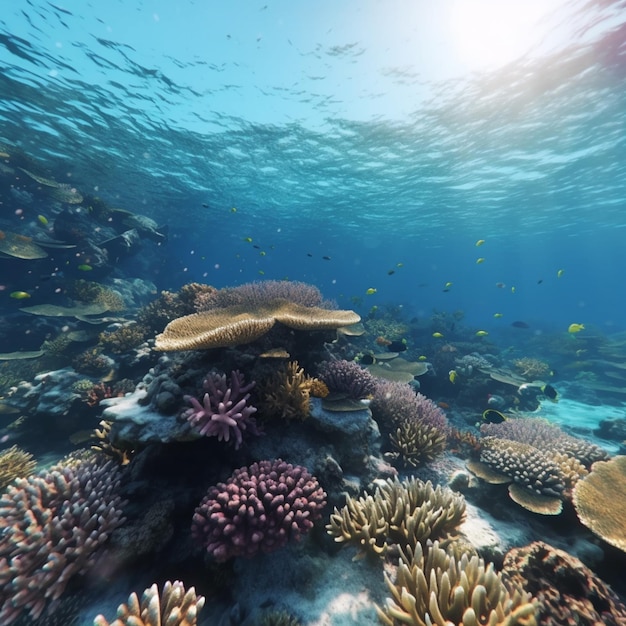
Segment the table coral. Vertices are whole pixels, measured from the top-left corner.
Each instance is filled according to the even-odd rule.
[[[219,562],[238,556],[252,557],[259,552],[270,552],[280,548],[291,539],[298,539],[312,528],[326,502],[326,495],[316,479],[302,466],[292,465],[279,459],[272,461],[266,460],[236,470],[227,481],[210,488],[207,494],[195,511],[192,524],[192,536]]]

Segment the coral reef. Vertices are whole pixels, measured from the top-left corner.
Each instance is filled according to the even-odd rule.
[[[383,624],[390,626],[408,625],[413,626],[452,625],[465,626],[536,626],[535,607],[528,593],[518,586],[507,589],[500,573],[496,573],[492,564],[487,565],[477,556],[462,555],[459,559],[450,555],[435,542],[424,549],[419,543],[412,549],[402,549],[400,560],[394,581],[385,573],[385,580],[391,595],[382,609],[378,608],[377,612]]]
[[[166,581],[160,596],[157,585],[153,584],[150,588],[145,590],[140,603],[137,594],[133,592],[129,597],[127,603],[119,606],[117,612],[117,619],[110,623],[101,614],[94,619],[94,626],[162,626],[196,626],[198,613],[202,610],[205,601],[202,596],[196,596],[194,586],[186,591],[182,583],[178,581]]]
[[[497,424],[483,424],[480,429],[483,436],[494,436],[531,445],[546,453],[562,453],[575,458],[588,468],[596,461],[609,459],[607,452],[598,446],[585,440],[574,437],[562,431],[557,424],[553,424],[542,418],[512,418]]]
[[[568,626],[574,624],[581,626],[617,626],[626,624],[626,607],[611,589],[579,560],[566,552],[556,549],[545,543],[538,541],[524,547],[514,548],[505,555],[502,574],[504,578],[523,588],[537,599],[537,618],[539,623],[545,626]]]
[[[260,307],[275,299],[283,299],[305,307],[336,308],[332,302],[325,300],[317,287],[303,282],[295,281],[286,281],[267,280],[243,284],[235,287],[229,287],[198,295],[195,300],[197,312],[215,309],[241,305],[253,308]]]
[[[272,299],[257,305],[248,303],[213,309],[177,318],[168,323],[164,331],[156,337],[155,349],[163,351],[211,349],[221,347],[236,346],[252,342],[264,335],[278,322],[290,328],[298,330],[323,330],[334,329],[359,322],[361,317],[352,311],[308,307],[283,299]]]
[[[24,477],[32,473],[36,466],[36,462],[31,454],[14,445],[10,448],[0,453],[0,491],[6,487],[16,478]]]
[[[306,419],[310,413],[310,398],[314,389],[317,388],[319,392],[324,393],[323,389],[318,386],[320,382],[306,374],[303,368],[299,367],[297,360],[288,363],[275,372],[263,385],[263,397],[265,412],[283,419]]]
[[[270,611],[261,617],[260,626],[301,626],[301,622],[296,618],[285,611]]]
[[[71,282],[68,286],[68,295],[75,300],[89,304],[99,304],[106,308],[107,311],[118,312],[124,310],[126,306],[121,296],[116,292],[108,288],[97,282],[89,281],[83,279],[79,279]]]
[[[433,460],[443,452],[446,446],[446,434],[436,427],[414,419],[410,419],[402,422],[390,437],[390,441],[393,452],[388,456],[392,455],[394,459],[400,460],[404,467],[416,467]]]
[[[326,384],[330,391],[342,393],[353,399],[361,399],[373,396],[376,389],[376,381],[372,375],[353,361],[339,360],[325,361],[319,368],[319,378]]]
[[[465,514],[465,500],[462,496],[440,486],[434,487],[430,481],[425,483],[414,477],[401,482],[396,478],[379,481],[374,495],[368,495],[355,499],[349,496],[341,510],[335,508],[326,527],[328,534],[334,537],[336,542],[356,544],[362,554],[384,555],[390,544],[412,547],[429,539],[448,539],[462,522]]]
[[[123,523],[121,499],[118,494],[120,476],[112,463],[83,462],[77,461],[69,465],[56,467],[14,482],[0,499],[0,623],[11,624],[25,611],[36,620],[48,606],[50,610],[63,593],[69,581],[75,576],[84,574],[94,565],[98,552],[113,530]]]
[[[99,424],[100,429],[95,428],[91,437],[97,441],[91,447],[91,449],[102,453],[116,460],[119,464],[123,466],[128,464],[134,454],[134,450],[121,448],[112,444],[110,440],[110,434],[112,422],[107,420],[101,420]]]
[[[273,461],[261,461],[234,471],[232,475],[226,482],[210,488],[207,494],[195,511],[192,524],[192,536],[218,561],[224,561],[237,556],[251,557],[260,552],[271,552],[283,546],[291,539],[297,539],[312,528],[326,502],[326,495],[316,479],[302,466],[292,465],[278,459]]]
[[[528,357],[524,357],[514,361],[513,365],[518,374],[527,380],[530,381],[541,379],[550,373],[550,364],[535,358]]]
[[[617,456],[610,460],[598,462],[593,465],[590,473],[576,484],[573,491],[573,502],[580,521],[608,543],[626,552],[626,456]]]
[[[100,334],[99,337],[99,343],[105,351],[115,354],[122,354],[135,348],[141,344],[147,337],[149,333],[148,329],[134,322],[125,325],[121,325],[114,329]]]
[[[243,432],[248,431],[254,434],[259,434],[257,429],[255,419],[251,416],[258,410],[253,406],[247,404],[250,397],[249,391],[254,387],[255,381],[244,386],[244,376],[238,371],[232,371],[228,382],[225,374],[210,372],[203,382],[204,395],[201,404],[195,397],[185,396],[186,400],[193,404],[191,408],[184,411],[183,415],[198,433],[205,436],[216,436],[219,441],[229,442],[233,436],[235,449],[239,448],[243,440]]]

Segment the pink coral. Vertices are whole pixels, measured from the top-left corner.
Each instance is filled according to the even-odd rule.
[[[114,463],[81,462],[77,465],[53,468],[14,482],[0,498],[0,623],[4,626],[11,624],[24,612],[28,612],[33,620],[37,620],[47,607],[51,610],[63,593],[70,579],[84,574],[92,567],[99,551],[113,530],[123,523],[121,497],[117,495],[119,484],[119,473]]]
[[[326,503],[326,495],[316,479],[302,466],[292,465],[278,459],[274,461],[263,461],[236,470],[227,481],[211,488],[194,513],[192,525],[192,534],[218,562],[238,556],[252,557],[259,552],[271,552],[285,545],[289,539],[297,539],[312,528],[314,521],[319,518]]]
[[[244,376],[238,371],[232,371],[229,386],[225,375],[212,372],[204,379],[203,387],[206,392],[202,399],[202,403],[196,398],[189,396],[185,396],[186,400],[191,403],[192,407],[186,410],[183,415],[189,422],[201,435],[210,436],[215,436],[221,441],[230,441],[231,435],[234,436],[236,450],[240,447],[243,437],[243,432],[249,429],[254,434],[258,434],[255,421],[252,415],[257,411],[256,407],[247,405],[250,395],[249,391],[254,387],[255,382],[244,385]]]

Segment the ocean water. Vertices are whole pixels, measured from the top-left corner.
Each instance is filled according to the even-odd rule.
[[[150,218],[168,238],[120,264],[120,277],[151,281],[158,291],[200,281],[219,288],[268,279],[302,281],[317,286],[326,298],[367,318],[389,310],[425,329],[435,314],[456,315],[470,336],[483,329],[499,349],[520,352],[526,347],[556,366],[554,383],[574,404],[549,405],[548,419],[565,426],[576,413],[578,427],[589,435],[603,418],[626,419],[621,372],[626,316],[626,6],[625,0],[391,0],[295,2],[276,0],[215,2],[211,0],[7,0],[0,13],[0,230],[37,236],[64,206],[28,192],[31,174],[10,167],[14,150],[29,160],[28,171],[128,212]],[[48,275],[99,279],[70,267],[28,267],[0,257],[0,353],[38,349],[41,338],[13,325],[23,291],[34,305],[55,296]],[[609,361],[619,388],[604,396],[607,380],[589,394],[580,369],[604,376]],[[582,341],[580,351],[551,352],[554,342]],[[567,333],[571,324],[584,324],[582,333]],[[579,366],[572,362],[592,354],[594,360]],[[593,339],[610,348],[598,354]],[[620,449],[615,441],[606,443],[611,454]],[[585,400],[596,408],[585,414]]]

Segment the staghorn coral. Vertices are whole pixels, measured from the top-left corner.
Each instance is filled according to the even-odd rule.
[[[513,365],[518,374],[529,381],[538,380],[549,374],[550,370],[549,364],[536,358],[524,357],[514,361]]]
[[[594,533],[610,544],[626,552],[626,456],[616,456],[610,460],[598,462],[593,465],[590,473],[575,485],[573,493],[573,501],[579,520]]]
[[[336,542],[355,544],[359,549],[359,556],[367,554],[384,555],[390,544],[412,547],[429,539],[447,539],[462,522],[465,514],[465,500],[462,496],[438,485],[435,489],[430,481],[425,483],[414,477],[401,482],[395,478],[379,482],[374,494],[356,499],[348,496],[345,505],[340,510],[335,508],[326,527],[328,534],[334,537]]]
[[[197,312],[239,305],[255,308],[264,305],[272,300],[279,299],[287,300],[296,304],[306,307],[336,308],[332,302],[325,300],[317,287],[303,282],[295,281],[286,281],[267,280],[247,283],[234,287],[229,287],[199,295],[195,300]]]
[[[249,391],[255,386],[255,381],[244,386],[244,376],[238,371],[232,371],[228,382],[225,375],[210,371],[203,383],[204,394],[201,404],[195,397],[185,396],[185,400],[191,403],[192,407],[184,411],[183,415],[199,434],[206,436],[216,436],[219,441],[229,442],[232,435],[234,439],[235,450],[239,448],[243,440],[243,434],[246,430],[258,435],[255,419],[251,416],[258,410],[253,406],[247,404],[250,397]]]
[[[162,626],[196,626],[198,613],[202,610],[205,600],[202,596],[197,596],[193,586],[187,592],[180,581],[166,581],[160,596],[157,585],[153,584],[150,588],[145,590],[140,604],[137,594],[133,592],[129,597],[127,603],[119,606],[117,612],[117,619],[110,623],[101,614],[94,619],[94,626]]]
[[[102,419],[99,423],[100,429],[96,428],[90,436],[97,441],[91,447],[92,450],[103,453],[107,456],[112,458],[117,461],[119,465],[123,466],[128,464],[135,452],[133,449],[123,449],[113,445],[110,440],[110,436],[111,427],[113,422]]]
[[[481,557],[464,554],[459,558],[450,555],[435,542],[424,548],[419,544],[413,549],[402,549],[395,581],[385,574],[385,580],[391,595],[382,609],[377,607],[378,616],[386,626],[430,626],[434,624],[442,626],[536,626],[535,607],[528,593],[518,586],[506,587],[500,574],[494,570],[493,564],[486,565]]]
[[[36,466],[36,462],[31,454],[14,445],[10,448],[0,453],[0,490],[2,490],[10,484],[14,479],[26,476],[32,473]]]
[[[276,298],[254,306],[249,303],[213,309],[177,318],[168,323],[164,331],[156,337],[155,348],[160,351],[195,350],[237,346],[255,341],[268,332],[277,322],[295,330],[323,330],[334,329],[359,322],[361,317],[352,311],[308,307],[283,299]]]
[[[393,451],[393,457],[400,460],[405,467],[416,467],[433,460],[444,451],[446,444],[446,435],[442,431],[435,427],[417,420],[405,420],[397,427],[395,434],[390,436],[390,441]]]
[[[135,348],[145,341],[149,333],[148,329],[134,322],[124,325],[122,325],[115,329],[107,332],[100,333],[99,338],[99,344],[106,351],[116,354],[122,354]]]
[[[260,552],[271,552],[282,547],[291,539],[298,539],[312,528],[314,521],[319,518],[326,503],[326,495],[316,479],[302,466],[288,464],[280,459],[262,461],[236,470],[226,482],[210,488],[207,494],[195,511],[192,524],[192,536],[218,561],[224,561],[237,556],[251,557]]]
[[[310,414],[310,397],[315,387],[323,392],[316,380],[305,373],[304,369],[299,366],[297,360],[288,363],[275,372],[264,385],[264,390],[263,394],[266,412],[270,413],[284,419],[296,419],[305,420]]]
[[[339,360],[323,362],[319,369],[319,378],[326,384],[330,391],[347,394],[348,397],[357,400],[372,396],[376,390],[376,379],[366,370],[353,361]]]
[[[17,479],[0,498],[0,623],[7,625],[13,623],[24,611],[35,621],[46,608],[50,611],[63,593],[68,583],[74,576],[83,575],[93,566],[99,551],[113,530],[123,523],[121,498],[117,495],[120,477],[114,465],[110,463],[101,465],[96,462],[78,461],[66,466],[60,465],[24,479]]]
[[[502,574],[504,578],[523,588],[537,599],[537,621],[544,626],[569,626],[575,624],[579,626],[618,626],[626,624],[626,607],[612,590],[579,560],[566,552],[556,549],[545,543],[538,541],[524,547],[514,548],[505,555]]]
[[[413,388],[405,383],[389,381],[378,379],[374,396],[370,405],[374,417],[379,423],[392,428],[407,420],[416,420],[437,428],[445,432],[447,428],[447,419],[444,412],[433,402],[422,394],[414,392]]]
[[[494,436],[531,445],[546,453],[562,453],[575,458],[588,469],[595,461],[608,459],[608,454],[600,447],[590,442],[572,436],[562,431],[557,425],[553,424],[542,418],[512,418],[498,424],[483,424],[480,429],[483,436]]]

